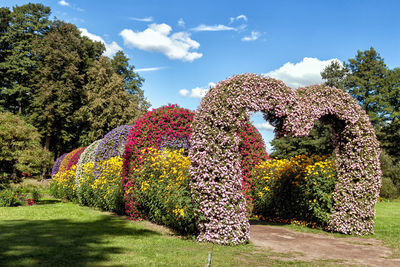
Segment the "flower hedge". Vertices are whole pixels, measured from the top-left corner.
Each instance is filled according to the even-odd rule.
[[[373,231],[374,206],[378,197],[381,180],[381,173],[379,165],[379,145],[368,117],[354,99],[342,90],[321,86],[315,86],[293,90],[286,86],[283,82],[253,74],[244,74],[233,77],[218,83],[203,99],[192,124],[193,130],[189,155],[191,161],[190,172],[192,177],[191,186],[193,201],[200,203],[196,214],[200,219],[198,223],[199,235],[197,240],[226,244],[238,244],[247,242],[249,237],[249,223],[246,214],[246,200],[242,197],[241,190],[242,177],[240,165],[241,158],[239,150],[240,138],[236,133],[248,120],[251,112],[263,111],[276,126],[278,135],[291,134],[298,136],[307,135],[317,119],[333,124],[335,130],[336,158],[336,165],[338,173],[338,182],[333,196],[334,200],[333,212],[329,221],[329,229],[348,234],[367,234]]]

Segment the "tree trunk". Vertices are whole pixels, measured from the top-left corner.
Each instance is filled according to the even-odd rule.
[[[45,139],[45,150],[46,148],[49,152],[50,150],[51,137],[50,136],[46,136]]]

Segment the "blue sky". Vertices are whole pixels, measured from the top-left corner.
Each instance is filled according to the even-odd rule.
[[[358,50],[362,51],[374,47],[385,60],[389,68],[400,67],[400,24],[398,18],[400,7],[400,1],[337,0],[333,1],[262,1],[242,0],[218,1],[167,1],[143,0],[137,1],[67,0],[37,1],[52,8],[52,16],[65,21],[73,23],[81,30],[82,34],[105,43],[107,48],[106,55],[111,55],[121,48],[131,59],[131,63],[145,80],[143,87],[146,96],[154,108],[171,103],[194,110],[199,106],[201,98],[210,86],[235,74],[248,73],[265,74],[280,79],[293,88],[322,82],[319,74],[322,69],[333,60],[345,61],[354,57]],[[262,134],[267,144],[273,137],[272,128],[265,124],[260,114],[256,114],[251,118]],[[2,6],[24,5],[30,1],[2,0]]]

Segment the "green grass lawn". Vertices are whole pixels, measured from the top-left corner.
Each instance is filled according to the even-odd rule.
[[[193,240],[186,240],[149,226],[144,222],[130,222],[123,218],[71,203],[63,203],[56,200],[48,199],[34,206],[6,208],[0,208],[0,266],[206,266],[210,247],[212,251],[212,266],[282,266],[293,265],[297,266],[324,265],[335,264],[328,261],[321,261],[310,263],[296,261],[292,259],[290,254],[278,254],[270,251],[257,248],[250,244],[239,246],[221,246],[199,243]],[[388,245],[394,247],[400,243],[400,203],[394,203],[382,202],[377,205],[377,218],[374,238],[383,239]],[[277,260],[284,257],[290,261]]]

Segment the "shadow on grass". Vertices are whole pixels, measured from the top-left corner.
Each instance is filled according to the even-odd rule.
[[[97,266],[106,263],[110,254],[120,254],[124,253],[124,247],[116,247],[109,244],[108,239],[113,236],[128,236],[133,239],[154,235],[159,235],[159,233],[149,230],[143,229],[134,229],[127,227],[127,223],[115,218],[108,216],[103,216],[99,219],[94,221],[84,222],[79,222],[68,220],[25,220],[3,221],[0,225],[0,266]]]
[[[36,205],[41,205],[52,204],[59,203],[62,201],[58,199],[45,199],[37,201]]]

